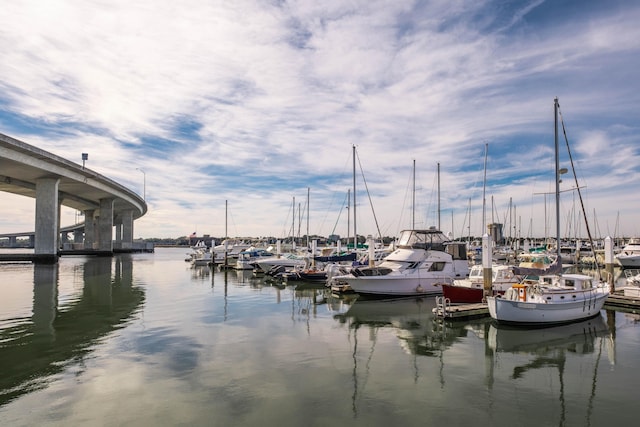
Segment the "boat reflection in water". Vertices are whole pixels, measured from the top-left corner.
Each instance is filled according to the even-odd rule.
[[[359,296],[351,305],[348,311],[334,317],[342,322],[348,323],[350,328],[356,330],[363,326],[369,326],[373,335],[381,328],[393,328],[404,350],[409,354],[429,356],[437,356],[460,337],[466,335],[467,331],[461,324],[457,330],[449,327],[444,334],[442,325],[434,320],[433,311],[435,307],[435,299],[430,297],[417,298],[413,297],[383,299]]]
[[[580,354],[593,353],[596,339],[609,336],[609,329],[602,316],[599,315],[591,319],[552,327],[527,328],[491,323],[488,334],[488,344],[492,350],[499,352],[526,352],[543,355],[553,351],[569,351]]]
[[[596,386],[598,382],[598,370],[603,354],[607,355],[611,366],[615,365],[615,349],[612,334],[601,314],[590,319],[558,326],[537,328],[524,328],[492,323],[489,327],[486,339],[490,364],[490,386],[507,375],[517,389],[524,387],[538,388],[541,382],[547,381],[551,396],[543,402],[536,403],[548,414],[558,415],[560,425],[569,425],[569,414],[572,420],[580,418],[585,425],[590,425],[596,394]],[[557,370],[557,384],[548,374],[550,369]],[[543,397],[536,393],[537,400]],[[519,399],[514,396],[514,402]]]

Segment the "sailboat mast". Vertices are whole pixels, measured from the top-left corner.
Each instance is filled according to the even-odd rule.
[[[437,187],[438,192],[437,217],[438,230],[441,230],[441,215],[440,217],[441,212],[440,201],[440,164],[438,161],[437,166],[437,181],[438,189]]]
[[[482,221],[481,236],[485,234],[487,225],[486,222],[486,177],[487,163],[488,147],[488,143],[485,143],[484,169],[483,186],[483,198],[482,217]]]
[[[356,148],[354,144],[352,148],[353,152],[353,215],[354,237],[354,252],[357,248],[357,238],[356,215]]]
[[[555,191],[556,213],[556,245],[557,255],[560,256],[560,181],[559,158],[558,129],[558,99],[556,96],[554,99],[554,137],[555,145],[554,143],[555,153]]]
[[[351,212],[350,214],[351,206],[351,198],[350,193],[351,189],[348,189],[347,200],[348,205],[347,208],[347,234],[346,238],[347,248],[349,243],[350,235],[350,224]]]
[[[415,158],[413,161],[413,178],[412,199],[412,227],[411,225],[412,230],[415,230],[415,164]]]
[[[310,205],[309,206],[310,201],[310,187],[308,187],[307,198],[307,244],[307,248],[311,247],[310,246],[309,229]]]

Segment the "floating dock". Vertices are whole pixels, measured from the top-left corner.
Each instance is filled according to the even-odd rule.
[[[636,311],[636,310],[640,311],[640,296],[632,296],[624,295],[622,290],[619,290],[614,293],[609,295],[605,303],[604,307],[612,309],[622,309]]]
[[[480,317],[484,317],[489,315],[488,305],[485,303],[461,304],[452,304],[445,298],[440,296],[436,298],[436,306],[433,310],[433,312],[437,317],[449,319],[466,319]]]

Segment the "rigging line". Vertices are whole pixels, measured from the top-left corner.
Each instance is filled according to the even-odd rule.
[[[358,164],[360,167],[360,169],[367,194],[370,204],[376,226],[378,232],[379,237],[382,241],[382,234],[381,234],[378,222],[372,202],[372,200],[369,192],[368,187],[360,160],[359,156],[356,150],[356,155],[358,160]]]
[[[335,231],[337,227],[338,223],[340,219],[341,213],[346,203],[348,203],[347,196],[348,198],[348,192],[345,196],[344,202],[343,202],[339,212],[338,217],[334,226],[331,235],[335,234]]]
[[[558,104],[558,111],[568,153],[577,190],[585,222],[585,225],[591,247],[591,248],[595,248],[592,237],[587,216],[585,209],[581,192],[577,177],[575,172],[575,168],[573,159],[569,144],[564,122],[559,103]],[[596,267],[599,279],[601,278],[600,273],[600,268],[597,262]],[[559,241],[558,244],[559,247]]]

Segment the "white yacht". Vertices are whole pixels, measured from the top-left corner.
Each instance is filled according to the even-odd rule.
[[[441,283],[450,283],[455,279],[459,279],[467,277],[469,273],[466,246],[465,242],[454,242],[434,227],[424,230],[405,230],[401,232],[396,249],[390,254],[377,266],[352,268],[349,274],[333,277],[333,283],[346,283],[355,292],[365,294],[406,296],[417,295],[442,294]]]
[[[627,244],[623,247],[622,251],[615,255],[615,261],[624,268],[640,268],[640,238],[631,238]]]

